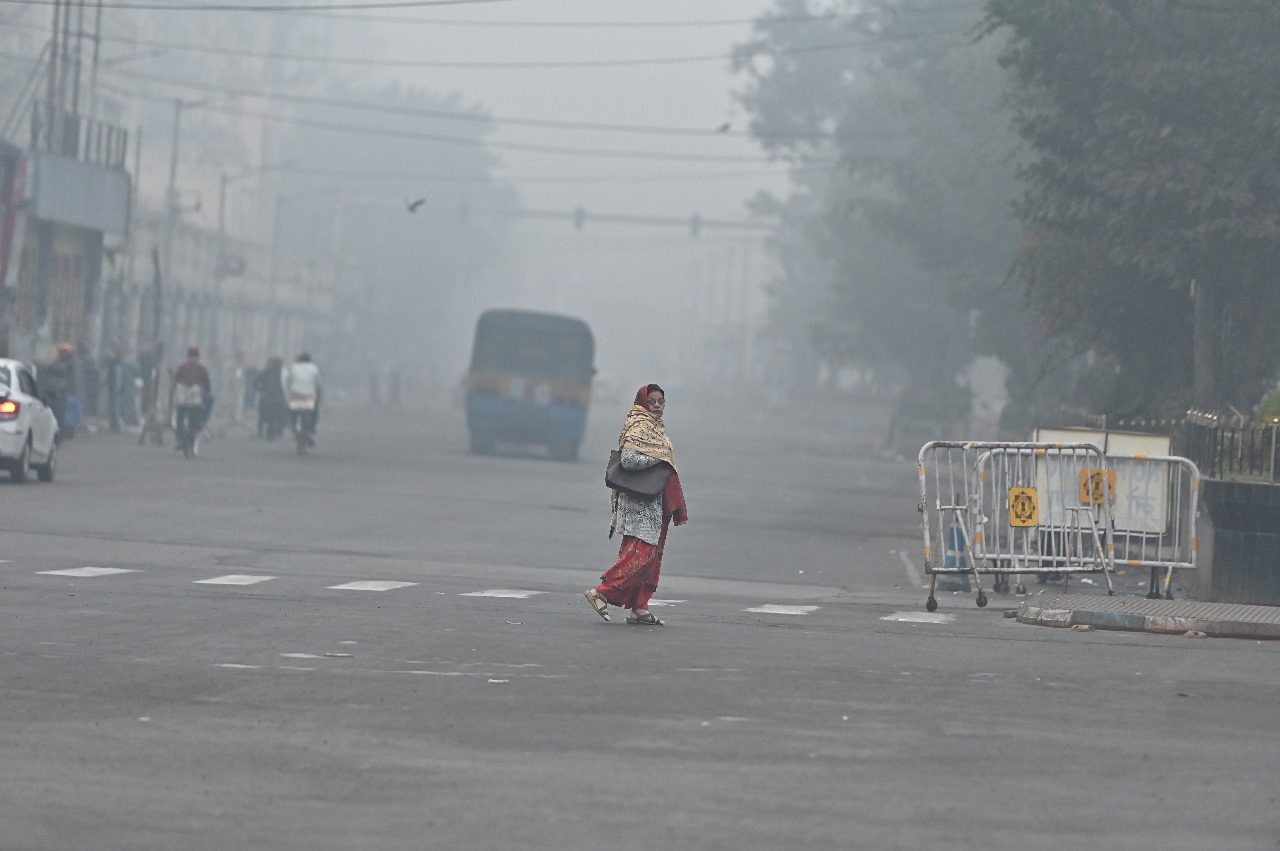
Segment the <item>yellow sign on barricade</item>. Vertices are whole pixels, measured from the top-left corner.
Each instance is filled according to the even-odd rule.
[[[1112,469],[1106,470],[1102,469],[1082,468],[1079,474],[1079,500],[1082,505],[1100,505],[1114,501],[1116,492],[1116,471]]]
[[[1009,526],[1014,527],[1025,528],[1039,525],[1039,514],[1037,493],[1035,488],[1029,487],[1014,487],[1009,490]]]

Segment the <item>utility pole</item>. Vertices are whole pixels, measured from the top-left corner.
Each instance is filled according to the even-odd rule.
[[[92,60],[90,76],[90,87],[89,114],[90,118],[96,118],[97,106],[97,78],[99,62],[103,0],[96,0],[95,21]]]
[[[50,47],[46,99],[46,145],[51,146],[55,123],[53,111],[58,89],[57,79],[60,62],[60,54],[59,33],[61,22],[62,0],[54,0],[52,28],[50,39]]]

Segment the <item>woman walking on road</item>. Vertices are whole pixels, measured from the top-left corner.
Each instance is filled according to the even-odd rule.
[[[678,526],[687,522],[688,515],[676,467],[673,448],[664,426],[665,394],[658,384],[646,384],[638,390],[618,438],[623,470],[638,471],[660,464],[667,464],[672,471],[662,492],[649,499],[618,490],[612,490],[613,518],[609,536],[618,530],[623,535],[618,561],[603,574],[601,584],[585,592],[586,599],[604,620],[609,621],[608,604],[632,610],[626,623],[657,625],[664,624],[646,608],[658,585],[662,557],[669,525],[673,521]]]

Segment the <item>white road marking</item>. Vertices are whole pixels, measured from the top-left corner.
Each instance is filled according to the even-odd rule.
[[[666,599],[661,600],[654,598],[649,601],[649,606],[672,606],[679,603],[686,603],[688,600]]]
[[[48,571],[39,571],[38,574],[87,578],[126,573],[139,571],[134,570],[115,568],[107,568],[87,566],[78,568]]]
[[[285,658],[306,659],[312,659],[321,658],[320,655],[307,653],[281,653],[280,656]]]
[[[904,565],[907,573],[909,583],[914,587],[927,587],[927,583],[924,583],[922,576],[917,570],[915,564],[906,551],[897,551],[900,559]]]
[[[545,592],[507,589],[492,589],[483,591],[462,593],[458,596],[486,597],[505,598],[525,599]]]
[[[232,663],[219,663],[214,666],[235,669],[259,669],[263,666]]]
[[[954,614],[918,612],[897,612],[879,619],[886,621],[943,624],[954,622],[955,618]]]
[[[492,672],[473,671],[403,670],[383,669],[372,669],[353,672],[359,674],[404,674],[424,676],[463,677],[479,677],[492,678],[496,675]],[[519,674],[513,675],[523,679],[566,679],[567,675],[557,674]]]
[[[760,606],[746,609],[745,612],[772,614],[801,615],[806,615],[820,608],[817,606],[801,606],[770,604],[764,604]]]
[[[250,585],[271,580],[275,578],[271,576],[233,574],[202,580],[193,581],[193,584],[247,585]]]
[[[416,585],[418,583],[393,581],[357,581],[333,586],[328,586],[329,590],[383,591],[392,590]]]

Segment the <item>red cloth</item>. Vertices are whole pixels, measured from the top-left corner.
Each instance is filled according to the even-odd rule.
[[[663,511],[664,525],[663,534],[665,535],[666,523],[673,520],[676,526],[681,526],[688,522],[688,512],[678,473],[673,470],[667,481],[663,491]]]
[[[648,396],[652,389],[662,392],[665,398],[665,393],[657,384],[650,384],[642,385],[637,392],[634,400],[634,404],[642,406],[646,406]]]
[[[623,536],[618,561],[602,575],[602,583],[595,588],[610,604],[627,609],[647,609],[651,596],[656,592],[660,575],[662,554],[668,525],[664,522],[658,545],[652,545],[632,536]]]

